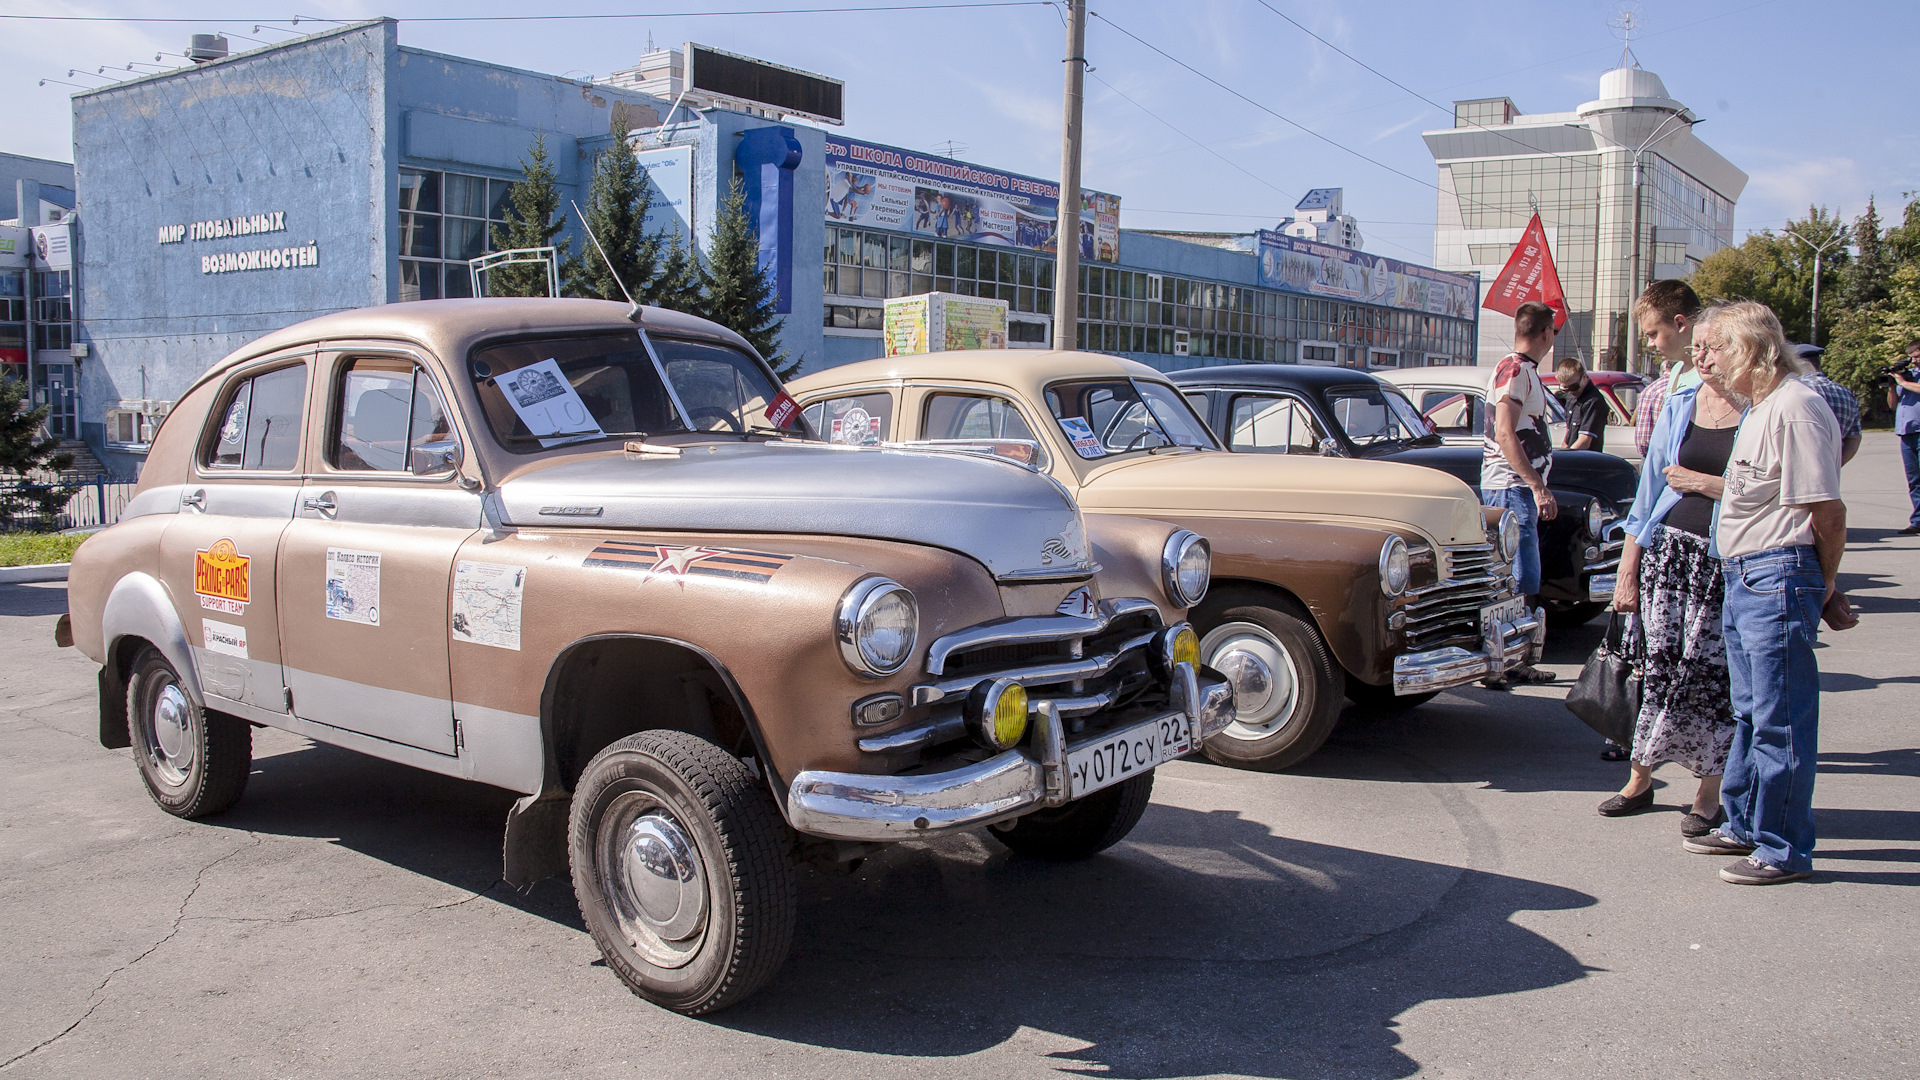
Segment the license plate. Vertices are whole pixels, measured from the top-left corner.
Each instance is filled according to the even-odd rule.
[[[1523,617],[1527,612],[1525,596],[1513,598],[1482,608],[1480,615],[1480,621],[1483,637],[1492,637],[1493,622],[1511,623]]]
[[[1612,598],[1616,586],[1617,574],[1594,574],[1589,578],[1588,587],[1589,600],[1607,600]]]
[[[1140,724],[1070,750],[1067,756],[1068,799],[1076,799],[1152,769],[1158,765],[1182,756],[1191,750],[1186,717],[1179,712]]]

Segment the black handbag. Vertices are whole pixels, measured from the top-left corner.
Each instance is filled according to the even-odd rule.
[[[1587,661],[1565,700],[1566,707],[1598,734],[1624,747],[1631,747],[1641,702],[1640,656],[1642,643],[1638,621],[1631,616],[1613,612],[1601,643]]]

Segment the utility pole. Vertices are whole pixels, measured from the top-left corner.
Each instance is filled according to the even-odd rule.
[[[1809,337],[1808,344],[1817,345],[1819,300],[1823,256],[1826,250],[1845,243],[1848,238],[1845,230],[1837,230],[1824,244],[1816,245],[1805,237],[1790,230],[1783,230],[1785,234],[1807,245],[1814,253],[1814,276]]]
[[[1075,349],[1077,340],[1079,256],[1078,240],[1081,221],[1081,177],[1083,88],[1086,65],[1085,48],[1086,0],[1067,0],[1068,13],[1063,114],[1061,178],[1056,235],[1056,262],[1053,301],[1053,348],[1060,351]]]

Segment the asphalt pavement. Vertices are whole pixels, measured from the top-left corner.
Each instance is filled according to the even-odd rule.
[[[1186,760],[1160,769],[1151,810],[1129,840],[1098,859],[1063,867],[1017,858],[974,835],[897,846],[845,877],[803,871],[797,944],[784,972],[752,1001],[709,1019],[684,1019],[632,997],[600,963],[562,878],[519,894],[498,882],[501,828],[512,794],[381,763],[275,731],[257,732],[255,771],[238,807],[200,824],[171,819],[148,800],[127,751],[97,745],[94,666],[51,642],[63,586],[0,585],[0,942],[0,1071],[11,1077],[1001,1077],[1079,1074],[1112,1077],[1907,1077],[1920,1067],[1920,739],[1913,700],[1920,677],[1920,538],[1897,537],[1908,506],[1894,439],[1876,432],[1845,474],[1852,529],[1842,576],[1863,622],[1822,642],[1823,721],[1815,880],[1763,890],[1722,884],[1719,859],[1683,853],[1677,828],[1693,779],[1672,765],[1660,770],[1655,812],[1610,821],[1593,809],[1625,776],[1562,706],[1563,685],[1450,693],[1404,717],[1346,720],[1323,752],[1295,772],[1266,776]],[[1552,641],[1548,665],[1570,679],[1600,634],[1601,620]]]

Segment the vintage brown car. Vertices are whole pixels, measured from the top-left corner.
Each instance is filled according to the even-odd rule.
[[[184,394],[156,437],[137,494],[119,523],[88,540],[72,560],[71,615],[59,632],[100,664],[100,741],[128,747],[155,802],[182,818],[219,813],[243,793],[254,725],[272,726],[370,755],[523,793],[505,828],[506,880],[521,884],[570,869],[584,919],[613,970],[643,997],[690,1014],[722,1008],[760,987],[787,957],[796,913],[795,859],[845,864],[884,842],[980,827],[1012,850],[1047,858],[1083,857],[1120,840],[1145,810],[1155,765],[1187,752],[1231,719],[1231,688],[1201,666],[1184,611],[1206,591],[1206,543],[1160,521],[1083,518],[1060,485],[1031,469],[964,452],[837,448],[793,437],[799,412],[766,365],[736,334],[681,314],[591,301],[486,299],[411,303],[330,315],[271,334],[215,365]]]
[[[1176,387],[1147,365],[1091,353],[985,350],[898,356],[837,367],[798,379],[789,387],[822,437],[843,442],[972,440],[1024,446],[1089,512],[1159,518],[1206,537],[1213,545],[1215,584],[1193,616],[1204,662],[1236,683],[1236,722],[1205,745],[1206,754],[1224,763],[1276,770],[1298,763],[1323,745],[1348,697],[1372,709],[1407,709],[1448,688],[1496,675],[1538,651],[1544,639],[1543,614],[1514,595],[1509,553],[1517,539],[1517,523],[1482,508],[1474,493],[1453,476],[1415,466],[1328,458],[1225,453]]]

